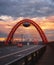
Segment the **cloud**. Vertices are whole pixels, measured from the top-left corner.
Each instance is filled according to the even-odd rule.
[[[54,41],[54,30],[48,29],[50,30],[45,30],[45,33],[47,37],[48,41]]]
[[[27,16],[32,17],[40,16],[38,17],[42,16],[45,16],[54,15],[54,1],[52,0],[27,0],[29,1],[25,0],[0,0],[0,15],[6,15],[16,17],[23,17],[21,16],[25,17],[29,17]]]
[[[10,16],[4,15],[6,16],[1,15],[0,17],[0,21],[12,21],[14,19]]]
[[[50,16],[48,18],[47,16],[47,20],[50,22],[53,22],[54,24],[54,16]]]
[[[0,35],[1,39],[2,37],[6,37],[8,35],[4,32],[0,31]]]

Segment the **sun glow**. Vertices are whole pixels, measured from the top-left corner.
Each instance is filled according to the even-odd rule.
[[[0,41],[5,41],[5,38],[0,38]]]

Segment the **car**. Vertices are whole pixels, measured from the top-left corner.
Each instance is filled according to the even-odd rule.
[[[18,43],[17,45],[18,47],[22,47],[24,45],[22,43]]]

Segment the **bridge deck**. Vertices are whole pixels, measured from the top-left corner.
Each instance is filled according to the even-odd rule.
[[[1,65],[5,65],[11,62],[13,62],[20,59],[21,58],[28,55],[33,52],[36,51],[41,48],[45,46],[43,45],[38,45],[34,46],[30,45],[31,46],[25,46],[21,48],[16,47],[12,47],[0,48],[0,63]],[[35,65],[54,65],[54,44],[51,44],[47,45],[47,46],[46,50],[44,54],[38,61]]]
[[[41,58],[36,65],[54,65],[54,44],[49,44],[51,45],[47,45],[47,48],[45,53]]]
[[[38,49],[42,49],[41,48],[45,46],[43,45],[28,45],[30,46],[25,46],[21,48],[15,47],[11,47],[3,48],[1,49],[0,47],[0,64],[2,65],[6,65],[7,63],[7,65],[11,63],[24,57],[38,50]]]

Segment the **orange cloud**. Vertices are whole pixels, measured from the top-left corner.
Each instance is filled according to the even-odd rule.
[[[47,17],[41,17],[29,18],[29,19],[33,20],[38,23],[41,27],[43,29],[54,29],[54,20],[54,16],[49,17],[45,18]],[[6,22],[2,21],[0,21],[0,26],[2,26],[2,28],[9,28],[7,29],[11,28],[10,29],[19,21],[23,19],[24,19],[24,17],[20,17],[15,20],[11,17],[5,16],[1,16],[0,18],[4,17],[3,18],[3,19],[7,19]],[[49,22],[52,21],[53,21],[53,22]],[[8,20],[8,18],[9,18],[9,19]]]
[[[47,17],[47,20],[50,22],[54,22],[54,16],[51,16]]]

